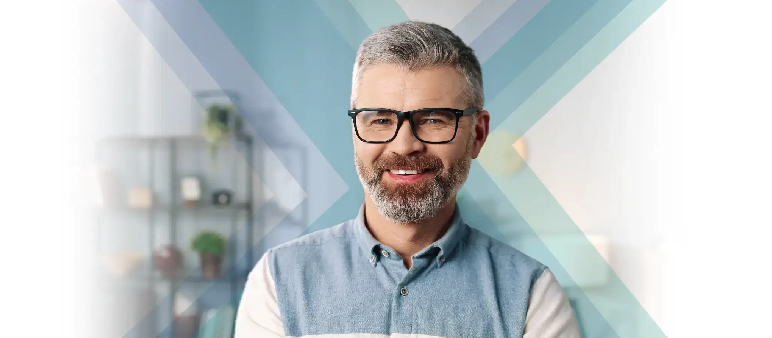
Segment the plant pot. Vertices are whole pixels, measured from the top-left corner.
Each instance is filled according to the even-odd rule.
[[[216,279],[221,276],[222,264],[223,259],[221,254],[217,254],[205,252],[200,254],[202,274],[205,279]]]

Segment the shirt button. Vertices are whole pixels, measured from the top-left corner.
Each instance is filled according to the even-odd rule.
[[[440,262],[444,262],[445,261],[445,257],[444,255],[440,255],[439,258]]]
[[[373,255],[371,255],[369,259],[370,262],[373,263],[375,262],[375,256]]]
[[[389,252],[385,250],[384,250],[381,252],[384,257],[389,257]]]
[[[403,286],[400,292],[402,296],[407,296],[408,292],[407,288]]]

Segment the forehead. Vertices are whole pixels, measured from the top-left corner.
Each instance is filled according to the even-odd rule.
[[[410,71],[398,66],[384,64],[371,66],[364,70],[361,76],[357,96],[356,108],[387,108],[405,111],[423,108],[450,108],[465,109],[464,90],[464,84],[463,77],[454,69],[450,67],[440,67]]]

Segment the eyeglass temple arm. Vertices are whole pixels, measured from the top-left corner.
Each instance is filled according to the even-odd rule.
[[[479,111],[480,109],[474,107],[470,107],[470,108],[465,109],[462,111],[462,115],[465,116],[473,115]]]

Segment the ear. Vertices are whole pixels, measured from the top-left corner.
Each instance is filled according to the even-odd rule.
[[[489,125],[490,117],[489,113],[485,110],[480,110],[475,120],[474,130],[475,132],[474,144],[472,154],[472,158],[475,159],[478,157],[481,150],[486,140],[489,133]]]

